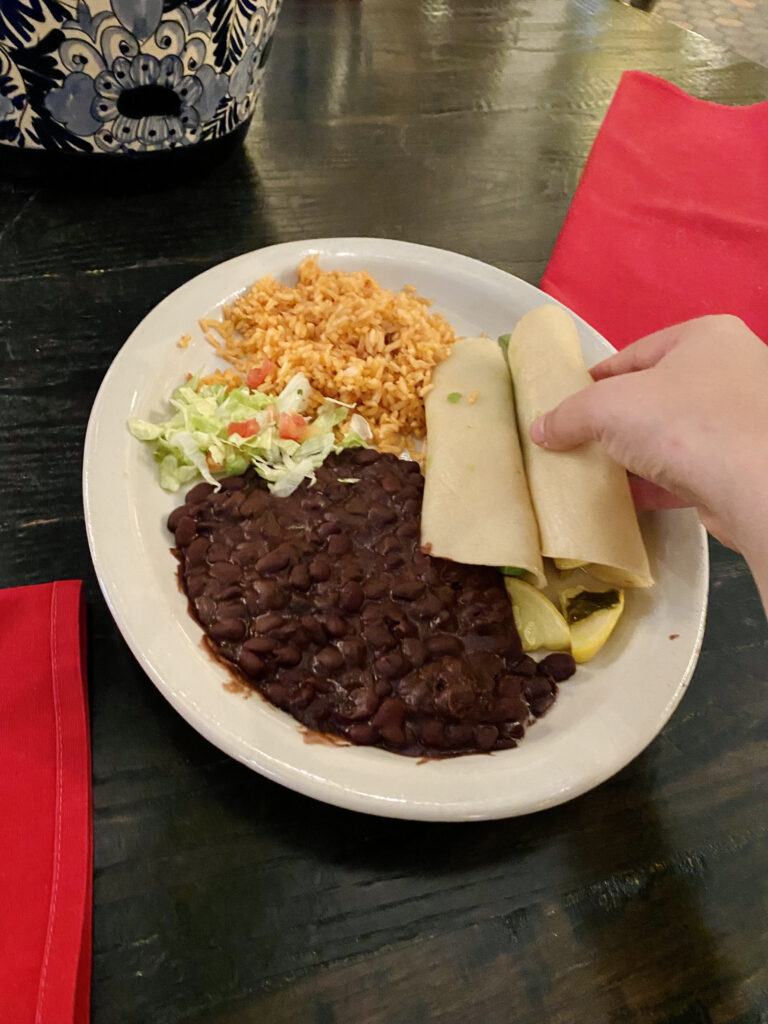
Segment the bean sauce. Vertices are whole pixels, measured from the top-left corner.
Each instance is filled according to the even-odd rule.
[[[310,729],[411,756],[442,757],[512,748],[523,737],[526,726],[553,706],[559,683],[572,675],[576,665],[568,654],[550,655],[538,664],[523,651],[501,575],[495,568],[465,565],[429,556],[419,548],[422,476],[416,464],[368,448],[330,455],[317,471],[315,485],[302,484],[289,498],[274,498],[256,473],[222,480],[220,490],[199,483],[167,520],[174,534],[181,586],[215,656],[225,662],[241,680]]]

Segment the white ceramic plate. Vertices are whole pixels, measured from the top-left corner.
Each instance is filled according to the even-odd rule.
[[[428,820],[465,820],[499,818],[532,812],[564,802],[603,782],[640,753],[663,727],[682,696],[695,665],[703,633],[708,585],[706,536],[692,511],[661,512],[647,518],[643,525],[657,582],[650,591],[629,593],[625,614],[606,649],[562,686],[554,708],[531,728],[517,749],[425,763],[379,750],[307,743],[296,721],[255,695],[248,700],[225,689],[227,670],[211,661],[201,646],[201,630],[187,612],[186,600],[178,588],[165,519],[181,499],[161,491],[147,447],[132,438],[125,427],[128,416],[152,417],[165,413],[168,394],[186,372],[217,363],[196,322],[266,273],[293,284],[297,265],[306,254],[318,252],[322,269],[367,269],[386,287],[416,286],[452,324],[459,335],[506,334],[525,312],[551,299],[532,286],[497,269],[451,252],[390,240],[351,238],[288,243],[245,254],[209,270],[168,296],[139,325],[113,361],[94,403],[86,438],[84,464],[84,507],[90,549],[103,593],[118,626],[140,664],[167,699],[190,724],[220,749],[271,779],[300,792],[342,807],[386,816]],[[609,354],[612,348],[584,322],[578,326],[587,365]],[[187,331],[193,339],[183,350],[175,342]]]

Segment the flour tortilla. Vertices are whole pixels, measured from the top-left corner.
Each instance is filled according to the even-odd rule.
[[[574,319],[562,308],[550,304],[531,311],[522,318],[509,339],[508,357],[513,383],[518,424],[528,483],[538,524],[543,555],[572,564],[585,564],[594,576],[615,586],[649,587],[653,581],[626,474],[594,441],[569,452],[551,452],[530,441],[530,425],[539,415],[557,406],[564,398],[593,383],[584,365]]]
[[[517,567],[525,570],[537,586],[545,586],[537,526],[526,481],[518,436],[511,382],[503,354],[495,340],[484,337],[456,341],[451,355],[436,367],[432,378],[433,388],[425,400],[427,428],[427,452],[420,542],[434,555],[467,564]]]

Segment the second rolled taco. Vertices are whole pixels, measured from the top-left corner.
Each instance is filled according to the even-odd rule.
[[[555,560],[563,569],[586,564],[593,575],[616,586],[648,587],[653,581],[625,470],[612,460],[595,441],[568,452],[548,451],[530,441],[530,427],[534,420],[575,392],[593,383],[583,361],[574,319],[562,307],[547,305],[529,312],[519,322],[509,340],[508,359],[512,377],[518,426],[528,483],[539,529],[542,554]]]

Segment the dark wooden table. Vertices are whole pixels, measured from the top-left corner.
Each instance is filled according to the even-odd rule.
[[[568,805],[527,818],[474,825],[428,825],[370,818],[312,802],[255,775],[202,740],[164,701],[130,655],[99,594],[86,545],[80,491],[81,452],[89,409],[104,372],[131,329],[167,293],[197,273],[233,255],[277,241],[352,233],[397,237],[458,250],[538,282],[589,149],[622,71],[636,66],[668,78],[697,95],[729,104],[768,98],[768,73],[703,39],[609,0],[286,0],[260,108],[244,151],[201,179],[180,179],[172,189],[108,196],[0,181],[0,327],[1,393],[0,582],[11,585],[71,577],[85,578],[88,598],[95,813],[94,1024],[457,1024],[765,1023],[768,1019],[768,849],[766,838],[768,631],[752,581],[740,557],[713,544],[711,607],[702,656],[687,697],[656,742],[613,780]]]

